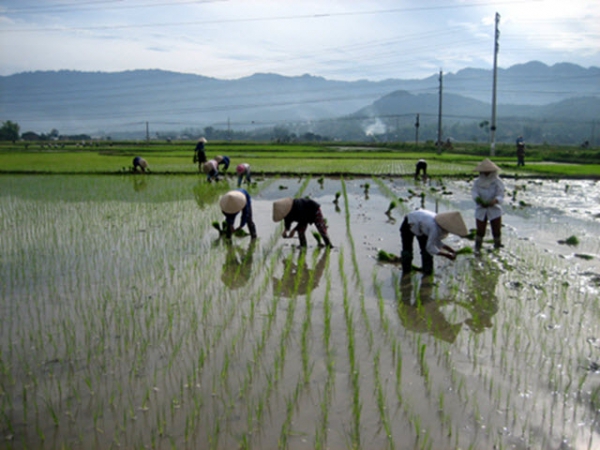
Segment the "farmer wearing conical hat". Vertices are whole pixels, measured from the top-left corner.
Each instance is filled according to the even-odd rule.
[[[198,141],[194,151],[194,155],[193,162],[199,164],[199,170],[201,170],[203,164],[207,162],[205,151],[205,145],[207,141],[204,137],[200,137]]]
[[[422,177],[423,181],[426,181],[427,177],[427,163],[425,159],[419,159],[416,164],[415,169],[415,180],[417,180],[422,171]]]
[[[236,168],[236,172],[238,176],[238,187],[240,187],[244,179],[244,177],[247,184],[251,184],[251,176],[250,165],[246,163],[240,163]]]
[[[475,179],[472,188],[472,197],[476,204],[475,214],[476,224],[475,251],[480,252],[486,231],[487,222],[489,220],[494,241],[494,248],[498,249],[502,246],[501,242],[502,208],[500,206],[504,199],[505,188],[504,184],[498,175],[500,168],[488,159],[486,159],[478,164],[474,170],[479,172],[479,177]]]
[[[307,198],[293,199],[288,197],[283,199],[278,200],[273,203],[273,221],[278,222],[284,219],[284,224],[285,228],[282,234],[282,238],[292,238],[297,231],[301,247],[307,247],[305,232],[309,224],[314,224],[322,238],[326,246],[333,247],[328,236],[327,230],[327,226],[323,217],[319,203]],[[296,227],[290,231],[291,226],[293,222],[297,222]]]
[[[147,161],[144,158],[137,156],[133,159],[133,171],[136,172],[140,171],[144,174],[149,168]]]
[[[229,168],[230,162],[230,158],[227,156],[222,156],[220,155],[213,158],[217,161],[218,165],[222,165],[224,166],[223,169],[224,173]]]
[[[207,181],[211,183],[214,178],[215,181],[219,181],[218,163],[215,159],[211,159],[203,164],[203,170],[207,175]]]
[[[454,261],[456,257],[456,252],[441,241],[450,233],[460,236],[466,236],[468,231],[460,212],[450,212],[436,213],[423,209],[419,209],[406,215],[400,229],[402,245],[401,260],[403,272],[407,274],[412,270],[413,248],[413,241],[416,236],[421,252],[422,270],[425,275],[431,275],[433,271],[433,255],[439,255]]]
[[[225,216],[225,220],[227,224],[226,233],[226,237],[230,239],[233,233],[241,229],[247,224],[252,239],[257,238],[256,228],[253,220],[252,213],[251,198],[248,192],[243,189],[236,189],[228,192],[221,197],[220,202],[220,206],[222,211]],[[235,228],[234,224],[236,216],[240,212],[242,213],[239,227]]]

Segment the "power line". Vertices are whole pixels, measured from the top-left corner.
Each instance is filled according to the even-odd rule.
[[[196,25],[203,25],[233,23],[263,22],[270,21],[300,20],[309,19],[320,19],[330,17],[343,17],[384,14],[392,14],[423,11],[457,9],[485,6],[493,6],[531,3],[531,1],[523,0],[515,0],[511,1],[489,2],[478,2],[455,5],[443,5],[397,8],[377,10],[356,11],[309,14],[302,14],[278,16],[246,18],[204,20],[196,21],[162,22],[153,23],[121,25],[105,25],[78,27],[64,27],[58,28],[54,27],[38,28],[5,29],[0,32],[63,31],[107,30],[141,28],[149,28]],[[544,0],[531,0],[539,2]]]

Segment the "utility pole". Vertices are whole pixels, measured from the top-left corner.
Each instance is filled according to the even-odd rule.
[[[418,148],[419,140],[419,135],[420,119],[419,121],[420,116],[417,112],[415,126],[415,139],[416,145]]]
[[[146,121],[146,140],[148,143],[150,139],[149,134],[149,122]]]
[[[492,104],[491,131],[490,140],[491,144],[490,151],[490,155],[493,156],[495,155],[495,151],[496,113],[496,103],[497,81],[497,60],[499,48],[499,39],[500,33],[498,27],[500,19],[500,15],[496,12],[495,19],[495,38],[494,51],[493,74],[493,83]]]
[[[443,81],[442,72],[440,69],[439,78],[439,97],[438,120],[437,144],[437,153],[441,155],[442,145],[441,141],[442,139],[442,103]]]

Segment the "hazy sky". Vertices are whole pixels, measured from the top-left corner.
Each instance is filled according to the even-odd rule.
[[[494,14],[500,13],[498,65],[503,68],[535,59],[549,65],[559,62],[571,62],[585,67],[600,66],[600,0],[483,1],[471,0],[206,0],[0,0],[0,75],[39,70],[120,71],[138,69],[159,69],[229,79],[239,78],[259,72],[268,72],[291,76],[309,74],[339,80],[401,78],[424,78],[441,71],[454,72],[466,67],[493,68]]]

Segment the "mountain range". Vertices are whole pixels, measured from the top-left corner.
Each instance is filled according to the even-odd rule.
[[[491,110],[493,72],[489,70],[467,68],[454,73],[433,75],[427,78],[415,80],[390,79],[381,81],[337,81],[311,75],[290,77],[273,74],[256,74],[243,78],[230,80],[158,70],[139,70],[120,72],[39,71],[21,73],[0,77],[0,121],[10,120],[19,124],[22,132],[30,131],[44,134],[55,128],[62,134],[85,133],[96,135],[116,134],[134,131],[145,133],[147,128],[156,131],[214,128],[252,129],[351,117],[406,116],[422,115],[424,120],[437,115],[441,84],[445,121],[489,121]],[[497,70],[497,117],[518,117],[536,119],[594,121],[600,119],[600,67],[584,68],[567,62],[550,66],[539,62],[531,62]]]

